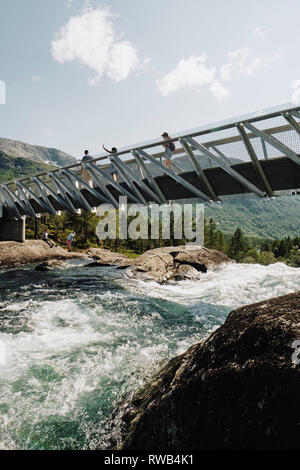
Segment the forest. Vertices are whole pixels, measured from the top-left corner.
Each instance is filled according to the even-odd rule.
[[[157,240],[134,240],[130,239],[122,240],[117,237],[113,239],[99,240],[96,234],[96,228],[100,219],[95,213],[83,212],[79,214],[70,214],[64,213],[54,216],[42,216],[38,218],[27,218],[26,225],[26,239],[40,239],[47,226],[49,237],[62,247],[67,248],[66,239],[70,232],[75,231],[76,235],[73,245],[73,250],[84,251],[91,247],[100,247],[126,254],[127,256],[134,257],[139,255],[150,249],[166,246],[178,246],[188,243],[185,238],[175,239],[173,235],[172,216],[170,220],[170,226],[171,238],[163,240],[161,230]],[[224,252],[232,259],[239,263],[256,263],[264,265],[281,262],[293,267],[300,267],[300,236],[292,238],[288,237],[280,239],[249,237],[245,236],[241,228],[237,227],[232,235],[226,234],[217,228],[217,224],[211,217],[208,221],[205,217],[204,222],[204,246]]]

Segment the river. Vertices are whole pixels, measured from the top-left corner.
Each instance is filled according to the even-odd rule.
[[[119,444],[119,416],[114,412],[168,360],[207,336],[224,322],[229,312],[234,308],[300,289],[300,270],[279,263],[266,267],[258,265],[234,264],[203,275],[201,281],[185,281],[160,285],[154,282],[133,281],[126,278],[123,272],[112,268],[85,268],[86,260],[72,260],[66,268],[44,273],[35,272],[30,266],[0,272],[0,391],[0,449],[106,449]]]

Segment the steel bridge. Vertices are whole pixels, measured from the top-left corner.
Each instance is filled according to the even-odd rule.
[[[126,196],[129,203],[137,203],[147,205],[153,203],[164,204],[174,200],[196,198],[203,202],[221,201],[229,197],[253,196],[262,198],[278,196],[284,194],[300,194],[300,107],[294,103],[254,113],[208,126],[179,133],[170,137],[177,147],[172,158],[173,171],[163,166],[162,138],[125,148],[113,155],[103,154],[91,161],[53,170],[0,185],[0,220],[0,240],[1,230],[7,217],[17,221],[27,216],[34,217],[41,213],[56,214],[60,211],[75,213],[81,210],[89,211],[103,203],[118,207],[119,196]],[[112,162],[117,169],[120,177],[117,183],[109,173],[109,167]]]

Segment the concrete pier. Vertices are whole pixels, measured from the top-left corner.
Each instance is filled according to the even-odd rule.
[[[4,217],[0,218],[0,241],[14,241],[22,243],[25,241],[25,219],[18,220],[10,217]]]

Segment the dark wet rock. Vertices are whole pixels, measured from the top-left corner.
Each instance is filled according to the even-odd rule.
[[[292,360],[293,349],[292,344],[294,340],[300,339],[300,292],[298,292],[240,308],[231,312],[225,323],[206,340],[193,346],[186,353],[172,359],[157,375],[153,380],[134,396],[123,419],[124,431],[123,449],[175,450],[206,449],[300,449],[300,365],[296,365]]]
[[[49,260],[51,261],[46,261],[36,266],[35,269],[37,271],[49,271],[59,268],[67,267],[66,266],[65,262],[58,260]]]
[[[115,265],[111,263],[107,263],[99,261],[95,261],[95,262],[90,263],[84,266],[85,267],[91,267],[89,268],[96,267],[110,267]]]

